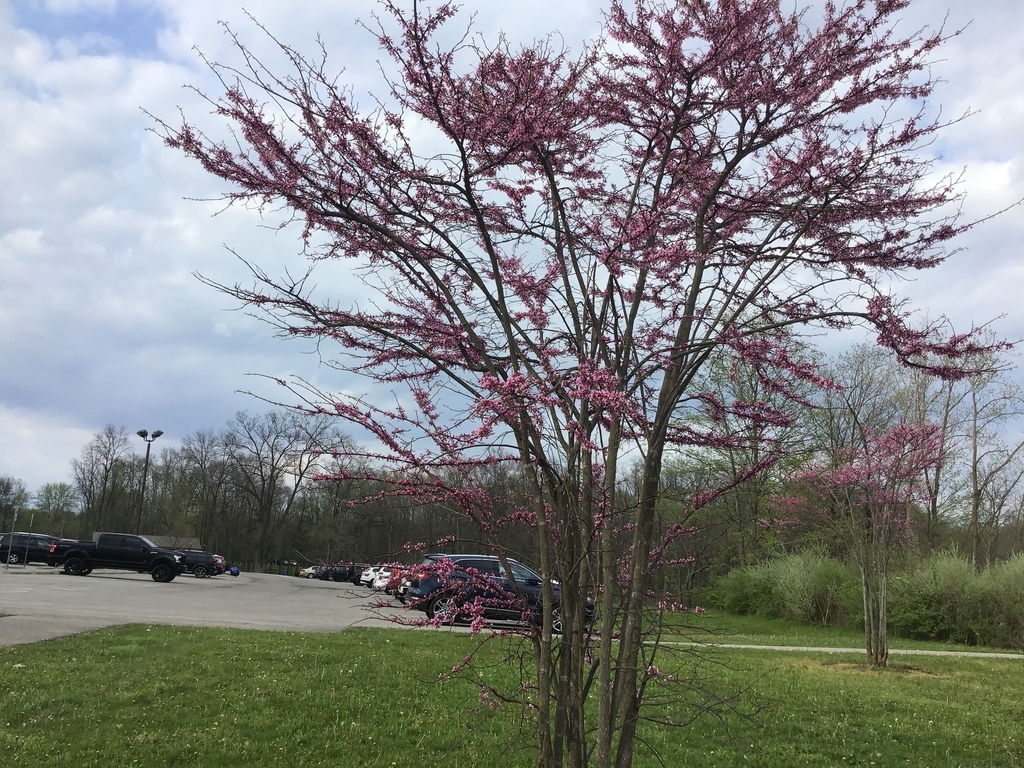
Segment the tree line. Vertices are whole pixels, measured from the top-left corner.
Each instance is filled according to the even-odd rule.
[[[871,431],[880,432],[900,424],[941,424],[942,459],[923,474],[929,493],[908,512],[914,546],[926,553],[954,548],[968,554],[978,569],[1024,550],[1024,455],[1019,430],[1024,394],[1004,371],[952,383],[903,366],[877,347],[860,346],[830,361],[827,368],[841,388],[807,393],[816,407],[793,409],[793,423],[773,428],[771,438],[788,457],[767,471],[752,473],[759,463],[760,441],[670,454],[662,478],[657,523],[662,536],[682,525],[687,534],[673,538],[672,566],[656,571],[658,588],[697,601],[701,590],[733,568],[753,565],[772,555],[825,545],[833,555],[848,555],[852,544],[838,534],[838,518],[827,509],[795,519],[777,501],[792,494],[799,471],[824,457],[837,458]],[[461,512],[443,503],[425,504],[390,493],[399,478],[389,477],[343,433],[330,415],[273,410],[259,414],[240,412],[221,429],[201,430],[155,453],[142,499],[143,460],[125,427],[109,425],[94,436],[71,466],[71,481],[48,483],[32,496],[18,478],[0,477],[0,530],[27,528],[59,536],[88,538],[101,529],[198,539],[204,547],[258,568],[284,560],[307,562],[414,561],[423,546],[477,548],[475,528]],[[528,562],[537,556],[530,528],[512,519],[531,491],[524,479],[506,465],[480,465],[471,481],[490,498],[497,521],[510,518],[502,531],[509,549]],[[701,386],[723,401],[773,399],[750,371],[711,366]],[[623,509],[635,502],[640,479],[627,473],[618,491]],[[713,500],[695,510],[691,494],[708,486],[725,489]],[[702,416],[682,416],[699,426]]]

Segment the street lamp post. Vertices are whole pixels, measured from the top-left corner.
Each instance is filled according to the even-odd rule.
[[[143,473],[138,505],[136,531],[137,536],[141,533],[141,521],[150,457],[150,453],[152,442],[163,434],[162,430],[155,430],[151,435],[144,429],[137,431],[137,435],[141,437],[146,443],[146,450]]]

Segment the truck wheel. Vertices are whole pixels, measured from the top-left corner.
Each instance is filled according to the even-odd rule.
[[[156,564],[152,569],[151,574],[152,579],[157,582],[166,583],[172,581],[174,576],[175,575],[170,567],[164,563]]]
[[[85,563],[83,559],[79,557],[69,557],[64,564],[64,573],[71,575],[86,575],[87,572]]]
[[[209,577],[209,572],[205,565],[199,565],[194,568],[193,573],[194,577],[200,579]]]

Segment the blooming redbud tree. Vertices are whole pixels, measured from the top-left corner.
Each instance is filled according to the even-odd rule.
[[[744,365],[781,396],[828,381],[789,346],[805,332],[863,326],[903,360],[943,359],[940,375],[959,376],[958,362],[980,350],[971,334],[937,341],[930,327],[914,327],[901,301],[887,290],[892,274],[933,267],[946,258],[948,242],[971,224],[958,220],[954,179],[934,177],[926,150],[941,127],[927,69],[943,33],[898,34],[895,21],[910,0],[867,0],[786,13],[777,0],[611,0],[600,38],[572,54],[550,38],[522,46],[467,36],[451,3],[381,2],[385,18],[371,28],[384,54],[384,80],[368,112],[321,52],[314,60],[282,44],[292,69],[273,73],[236,37],[241,65],[212,64],[225,91],[208,99],[235,136],[225,143],[193,120],[160,125],[166,142],[227,183],[227,201],[292,213],[314,270],[323,261],[343,262],[364,285],[365,297],[347,306],[315,287],[312,276],[278,277],[249,261],[253,282],[217,286],[291,336],[314,339],[332,367],[368,381],[359,398],[318,391],[300,380],[286,384],[306,408],[333,413],[367,435],[376,465],[387,467],[395,493],[462,509],[494,551],[502,553],[502,525],[490,498],[459,479],[492,462],[514,462],[530,487],[529,502],[506,517],[532,527],[544,582],[543,613],[532,639],[537,665],[527,705],[538,726],[538,765],[632,765],[644,696],[661,674],[650,673],[649,587],[652,570],[674,558],[656,522],[665,451],[729,445],[791,418],[766,402],[725,402],[693,385],[709,360]],[[628,465],[639,465],[635,501],[616,494]],[[589,597],[598,600],[599,622],[593,635],[584,618]],[[693,508],[707,503],[718,489],[699,488],[689,498]],[[563,634],[550,632],[556,611]],[[550,580],[561,583],[557,606]]]
[[[887,623],[888,571],[891,557],[909,538],[914,506],[926,503],[931,492],[926,473],[940,465],[944,456],[943,432],[938,426],[900,424],[881,434],[866,430],[861,443],[825,460],[821,465],[803,470],[794,480],[808,492],[796,506],[811,505],[816,511],[837,522],[856,559],[861,575],[866,650],[871,666],[885,667],[888,657]]]

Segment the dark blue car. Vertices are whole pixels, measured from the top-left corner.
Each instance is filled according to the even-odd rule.
[[[446,622],[470,618],[477,610],[484,619],[521,622],[525,619],[539,625],[542,613],[542,578],[536,571],[514,560],[508,560],[512,578],[505,571],[499,558],[491,555],[439,553],[428,555],[418,568],[413,568],[406,598],[411,607],[424,611],[429,619],[439,617]],[[562,632],[562,621],[558,603],[560,593],[558,583],[552,582],[553,601],[552,630]],[[587,611],[588,623],[593,619],[593,603],[588,598]],[[522,594],[526,604],[516,595],[516,586]],[[478,604],[479,610],[471,607]]]

